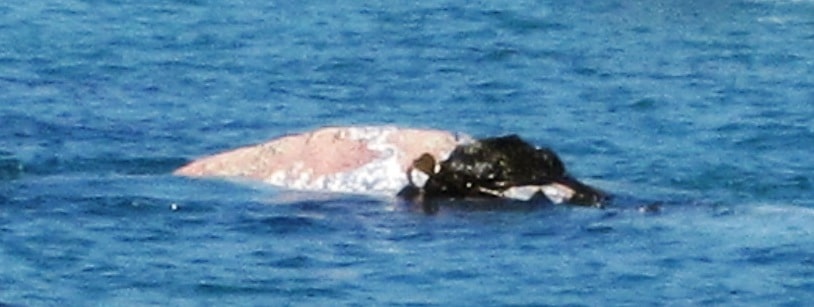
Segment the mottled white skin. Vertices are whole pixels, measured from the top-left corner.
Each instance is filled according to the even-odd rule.
[[[457,145],[471,141],[471,137],[439,130],[398,128],[391,126],[368,126],[364,127],[330,127],[304,133],[286,136],[257,145],[244,147],[196,160],[175,171],[176,175],[195,177],[226,177],[258,180],[274,185],[294,189],[385,195],[393,195],[408,184],[406,172],[415,159],[424,153],[430,153],[439,161],[444,160]]]

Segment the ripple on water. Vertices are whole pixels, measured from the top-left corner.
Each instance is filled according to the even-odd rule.
[[[295,282],[272,279],[267,280],[243,281],[235,283],[201,282],[195,286],[195,292],[200,295],[207,297],[223,298],[232,296],[261,295],[265,296],[269,295],[273,296],[287,298],[285,302],[294,298],[303,299],[313,299],[317,298],[326,299],[340,299],[348,297],[348,292],[333,286],[318,287],[314,286],[306,286],[312,282],[304,282],[302,286]]]
[[[323,220],[317,218],[306,216],[287,215],[271,216],[252,216],[244,215],[237,220],[230,230],[258,235],[281,235],[322,233],[325,234],[331,233],[337,230],[328,223]]]
[[[814,292],[814,257],[811,253],[812,144],[811,1],[655,1],[576,2],[526,1],[497,4],[456,0],[435,3],[414,1],[402,5],[325,1],[138,1],[79,0],[44,6],[41,1],[4,1],[0,8],[0,41],[9,42],[0,55],[0,263],[0,301],[18,305],[454,305],[473,300],[485,305],[664,305],[806,305]],[[289,194],[231,182],[170,177],[170,172],[194,157],[317,126],[382,123],[463,131],[480,137],[513,132],[558,150],[578,176],[600,180],[597,185],[633,200],[618,199],[606,210],[521,207],[502,209],[465,203],[446,207],[431,216],[399,208],[386,201],[310,193]],[[666,201],[660,214],[641,214],[635,208],[658,199]],[[752,206],[780,201],[788,206]]]
[[[18,178],[24,173],[24,168],[22,162],[12,157],[9,157],[0,152],[0,181],[9,180],[13,180]]]
[[[21,170],[28,174],[39,175],[45,175],[75,173],[113,173],[129,175],[168,174],[189,161],[185,158],[163,157],[135,157],[131,158],[121,157],[92,157],[88,158],[82,157],[67,158],[58,156],[42,158],[20,166]]]

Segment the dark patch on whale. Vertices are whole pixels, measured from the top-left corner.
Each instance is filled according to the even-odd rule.
[[[540,187],[554,184],[564,186],[574,192],[564,202],[574,205],[602,207],[609,198],[607,194],[577,180],[568,174],[562,161],[553,150],[546,148],[536,148],[516,135],[480,139],[472,143],[457,146],[446,160],[437,165],[433,157],[427,154],[423,155],[414,161],[412,168],[429,176],[423,186],[415,185],[409,173],[410,184],[399,193],[399,197],[423,203],[425,211],[432,213],[438,208],[429,204],[439,200],[462,199],[490,199],[501,198],[504,192],[517,187]],[[531,200],[545,199],[544,193],[540,191]]]

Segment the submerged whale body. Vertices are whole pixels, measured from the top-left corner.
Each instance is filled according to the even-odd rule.
[[[609,197],[603,192],[580,182],[567,174],[564,164],[554,152],[547,148],[537,148],[526,142],[515,134],[501,137],[486,138],[458,146],[453,150],[447,159],[437,164],[430,155],[423,155],[414,161],[413,169],[428,175],[423,185],[417,184],[412,180],[398,195],[408,199],[425,202],[442,199],[505,198],[525,200],[539,199],[545,197],[556,204],[562,202],[577,205],[601,207]]]

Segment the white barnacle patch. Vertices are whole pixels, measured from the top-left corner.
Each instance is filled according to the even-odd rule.
[[[286,180],[287,175],[285,171],[276,171],[266,178],[264,181],[271,184],[276,185],[284,185]]]
[[[294,176],[294,182],[293,186],[295,186],[299,188],[304,188],[308,187],[308,185],[311,173],[307,171],[303,171],[298,173],[298,176]]]
[[[325,187],[325,176],[320,176],[313,178],[309,184],[310,188],[314,190],[326,190]]]

